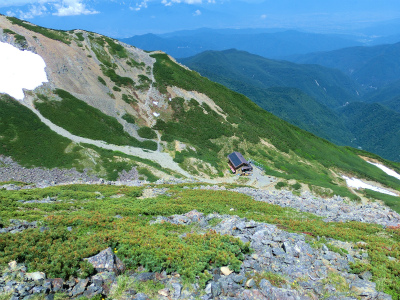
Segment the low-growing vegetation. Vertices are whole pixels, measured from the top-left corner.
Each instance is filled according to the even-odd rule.
[[[122,94],[122,100],[127,103],[130,104],[136,104],[138,102],[132,95]]]
[[[26,43],[26,38],[23,36],[19,34],[18,34],[13,31],[9,29],[3,29],[3,33],[14,35],[15,41],[18,44],[22,44]]]
[[[399,197],[380,193],[372,190],[365,189],[364,191],[364,195],[368,198],[375,200],[379,200],[382,201],[388,206],[392,209],[400,214],[400,201]]]
[[[156,139],[157,137],[157,136],[156,132],[152,129],[148,127],[142,127],[138,129],[138,135],[143,138],[150,139]]]
[[[150,182],[154,182],[158,180],[160,178],[156,176],[147,168],[143,167],[142,168],[138,168],[137,170],[140,175],[143,175],[146,177],[142,179],[144,179],[148,180]],[[139,176],[141,177],[143,176]]]
[[[106,37],[104,37],[104,39],[107,43],[109,47],[109,50],[112,55],[115,55],[120,58],[124,58],[128,57],[128,55],[124,47],[118,43],[116,43],[113,39]]]
[[[98,81],[105,86],[106,86],[106,83],[104,79],[100,76],[98,76]]]
[[[141,90],[145,90],[149,88],[152,82],[151,83],[151,79],[144,75],[140,74],[139,76],[138,74],[139,81],[139,85],[136,86],[137,89]]]
[[[131,78],[127,77],[119,76],[121,75],[116,74],[115,70],[114,70],[110,68],[104,68],[103,66],[102,70],[104,75],[108,77],[118,86],[132,86],[132,88],[135,84],[134,82]]]
[[[372,274],[372,279],[378,283],[377,288],[392,295],[393,299],[400,299],[400,287],[398,279],[400,264],[400,232],[398,228],[384,228],[378,225],[356,222],[336,223],[332,222],[328,223],[310,214],[296,212],[292,209],[255,201],[248,196],[234,192],[184,189],[179,186],[169,186],[168,194],[148,199],[140,199],[142,188],[133,187],[73,185],[31,190],[11,191],[3,191],[0,196],[0,203],[3,208],[0,213],[1,220],[18,219],[39,222],[48,229],[42,232],[38,229],[31,229],[15,234],[1,234],[0,239],[0,264],[4,265],[14,259],[27,265],[29,271],[40,270],[52,277],[84,276],[94,271],[87,264],[83,263],[83,258],[97,253],[110,246],[131,270],[141,265],[151,271],[179,272],[187,282],[193,282],[197,276],[203,285],[210,277],[209,268],[227,265],[233,270],[238,271],[244,254],[251,252],[249,246],[230,236],[222,236],[212,231],[202,234],[196,233],[195,227],[174,225],[167,223],[149,225],[149,221],[160,215],[166,216],[185,213],[194,209],[204,213],[233,214],[257,221],[275,224],[286,230],[296,232],[307,232],[307,240],[316,241],[313,237],[323,237],[358,243],[359,247],[368,252],[369,263],[365,264],[357,263],[352,266],[353,273],[359,273],[368,269]],[[22,204],[18,200],[42,199],[48,196],[57,197],[58,201],[51,205],[38,203]],[[278,285],[286,279],[274,274],[261,274],[259,279],[266,278],[273,281]],[[340,278],[332,278],[338,286],[342,287]],[[123,219],[113,218],[119,214]],[[184,238],[180,237],[183,233],[187,233]],[[111,196],[119,194],[118,199]]]
[[[54,30],[35,25],[29,23],[14,17],[8,17],[6,18],[14,24],[15,24],[25,28],[31,31],[42,34],[42,35],[54,40],[60,41],[66,44],[70,44],[71,43],[70,38],[67,32],[58,30]]]
[[[136,123],[135,118],[133,115],[127,113],[123,115],[122,118],[123,119],[129,123],[131,124],[135,124]]]
[[[76,135],[97,140],[102,140],[109,143],[119,145],[127,145],[144,148],[152,150],[156,150],[158,145],[154,142],[149,142],[145,143],[139,141],[124,131],[122,126],[116,119],[106,115],[97,109],[92,107],[63,90],[58,89],[54,91],[63,101],[44,101],[36,103],[37,109],[47,118],[59,126]]]
[[[145,64],[146,63],[142,62],[138,63],[138,62],[131,58],[132,59],[128,59],[126,62],[129,66],[143,70],[144,70]]]
[[[32,112],[27,108],[7,95],[0,95],[0,154],[11,157],[24,166],[41,166],[51,168],[63,166],[65,168],[71,168],[77,166],[78,160],[82,157],[79,153],[80,147],[75,147],[70,153],[65,153],[65,149],[70,145],[71,141],[59,135],[52,131]]]

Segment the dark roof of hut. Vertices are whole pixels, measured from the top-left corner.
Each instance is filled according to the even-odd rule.
[[[236,169],[242,166],[243,165],[248,165],[248,163],[246,159],[245,159],[241,153],[237,152],[234,152],[230,154],[229,153],[228,158],[233,167]]]

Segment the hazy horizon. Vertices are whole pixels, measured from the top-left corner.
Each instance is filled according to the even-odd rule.
[[[124,1],[108,0],[54,0],[50,1],[36,0],[3,0],[0,4],[0,13],[5,15],[14,16],[42,26],[63,30],[76,29],[82,29],[96,32],[117,38],[121,38],[148,33],[165,33],[182,30],[189,30],[207,27],[217,29],[230,28],[234,29],[255,28],[280,28],[314,32],[371,35],[391,35],[400,33],[400,4],[398,0],[386,0],[381,2],[369,0],[339,0],[333,1],[305,0],[301,1],[291,0],[274,1],[246,0],[234,1],[212,0],[130,0]]]

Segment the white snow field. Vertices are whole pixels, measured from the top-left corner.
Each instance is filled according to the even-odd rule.
[[[381,164],[375,163],[374,163],[367,161],[369,163],[373,165],[374,165],[379,168],[383,171],[388,175],[392,176],[400,180],[400,174],[399,174],[387,167]]]
[[[352,177],[354,178],[350,178],[346,176],[343,176],[341,177],[345,179],[348,186],[351,187],[359,189],[359,188],[368,189],[381,193],[393,196],[398,196],[398,195],[392,192],[385,189],[368,184],[359,179]]]
[[[42,57],[30,51],[23,51],[9,44],[0,41],[0,93],[5,93],[19,100],[23,100],[24,96],[23,89],[33,90],[44,82],[48,82],[47,76],[45,70],[46,65]]]

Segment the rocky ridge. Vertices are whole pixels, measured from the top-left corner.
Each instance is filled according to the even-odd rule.
[[[290,207],[305,212],[311,213],[323,217],[325,222],[337,222],[356,221],[379,224],[385,226],[398,226],[400,223],[400,215],[388,207],[377,202],[370,202],[365,204],[352,201],[339,196],[335,196],[331,198],[323,198],[315,196],[306,191],[299,196],[294,195],[292,192],[285,190],[265,191],[246,187],[241,187],[228,190],[241,193],[251,196],[254,200],[278,205],[282,207]],[[200,189],[227,190],[222,186],[201,186]]]
[[[240,299],[363,299],[392,299],[389,295],[377,291],[375,283],[370,281],[372,276],[368,271],[357,276],[350,273],[349,262],[368,260],[368,254],[351,244],[329,239],[324,243],[313,245],[306,234],[289,233],[273,225],[256,222],[235,216],[214,214],[205,215],[195,210],[182,215],[158,216],[151,224],[167,222],[182,225],[196,224],[200,232],[214,230],[221,234],[229,234],[249,243],[254,252],[246,256],[239,272],[234,274],[227,266],[211,270],[212,278],[204,288],[197,284],[189,285],[181,281],[179,274],[153,273],[140,268],[134,272],[129,271],[123,275],[127,284],[121,288],[121,277],[117,277],[124,269],[122,262],[116,257],[111,248],[106,249],[88,260],[98,272],[96,275],[83,279],[63,280],[59,278],[49,279],[42,272],[27,273],[25,266],[10,262],[8,268],[2,272],[0,279],[0,293],[9,294],[12,300],[24,299],[28,300],[32,295],[41,294],[48,300],[54,299],[54,293],[62,292],[73,298],[84,296],[90,298],[97,295],[113,297],[119,289],[119,299],[183,299],[200,299],[204,300],[219,299],[233,300]],[[153,291],[152,295],[138,292],[137,286],[146,282],[159,283],[164,288]],[[330,245],[343,248],[346,253],[340,254],[329,250]]]

